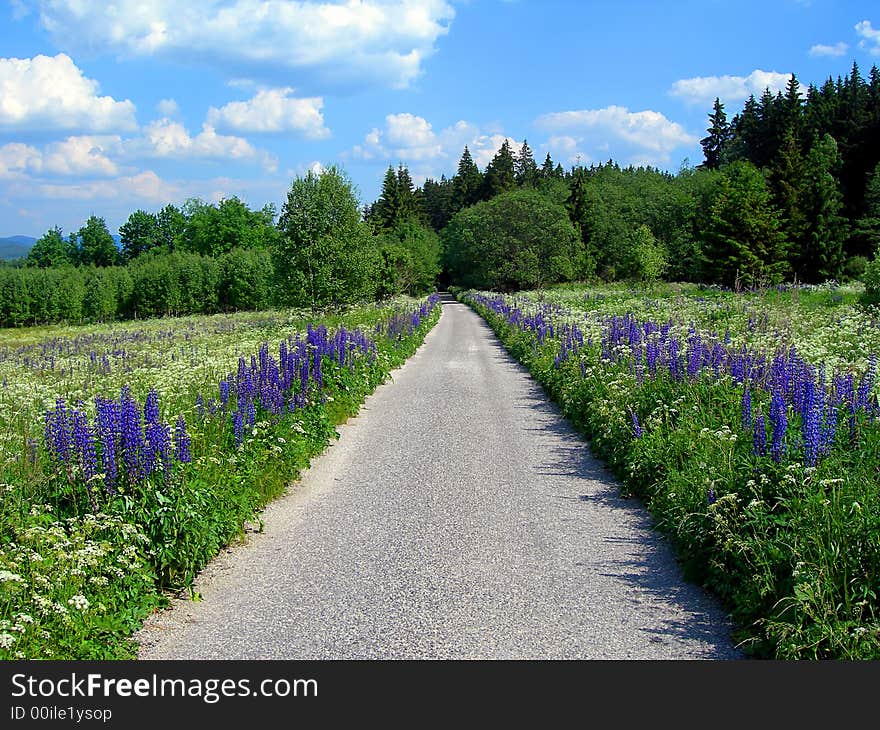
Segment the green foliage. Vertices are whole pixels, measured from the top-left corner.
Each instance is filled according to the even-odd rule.
[[[367,226],[361,221],[358,203],[351,183],[337,167],[331,167],[316,174],[311,171],[293,182],[283,206],[279,224],[281,236],[275,248],[275,269],[278,276],[279,296],[284,304],[317,308],[350,303],[371,298],[376,288],[375,273],[379,266],[379,255]]]
[[[482,200],[489,200],[498,195],[514,189],[516,185],[515,163],[509,142],[505,139],[498,151],[488,165],[484,174],[481,196]]]
[[[658,243],[648,227],[643,224],[631,234],[629,276],[644,282],[651,282],[659,280],[665,272],[668,266],[668,254],[662,244]]]
[[[572,280],[582,275],[585,267],[585,257],[582,244],[564,209],[535,191],[518,189],[458,212],[443,232],[446,265],[456,282],[464,286],[477,286],[503,291],[537,287],[545,284]]]
[[[73,264],[74,251],[69,241],[63,239],[61,228],[56,225],[34,243],[25,260],[26,266],[34,266],[42,268],[63,266]]]
[[[722,170],[716,196],[711,206],[705,232],[704,266],[710,281],[718,281],[727,285],[741,283],[747,286],[778,283],[783,279],[787,267],[786,248],[777,213],[770,202],[770,192],[762,173],[749,162],[735,162]]]
[[[865,287],[864,301],[868,304],[880,304],[880,258],[875,258],[866,264],[861,279]]]
[[[136,210],[131,214],[126,222],[119,229],[122,247],[122,258],[126,261],[130,261],[140,255],[157,247],[160,243],[159,223],[156,216],[142,210]]]
[[[108,230],[104,219],[92,214],[72,238],[75,242],[75,260],[78,264],[101,266],[113,266],[119,261],[120,255],[115,242]]]
[[[407,221],[398,223],[393,229],[381,235],[379,246],[383,259],[382,285],[380,294],[383,298],[400,294],[407,294],[415,296],[425,295],[435,290],[437,278],[441,268],[441,244],[439,236],[428,228],[411,219]]]
[[[703,149],[705,158],[704,167],[708,169],[719,169],[731,136],[731,132],[724,109],[720,99],[716,97],[712,113],[709,117],[710,126],[707,130],[708,134],[700,143]]]

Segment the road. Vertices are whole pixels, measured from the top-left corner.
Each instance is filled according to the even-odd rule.
[[[358,416],[340,427],[341,436],[264,515],[265,531],[250,534],[246,543],[223,551],[196,581],[202,601],[176,600],[172,608],[151,617],[138,635],[142,659],[515,659],[617,659],[738,658],[726,616],[703,590],[684,581],[666,540],[651,529],[650,517],[638,501],[621,499],[615,482],[524,369],[508,356],[487,325],[465,305],[446,301],[441,319],[420,350],[367,400]]]

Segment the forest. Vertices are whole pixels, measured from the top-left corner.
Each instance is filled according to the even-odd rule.
[[[151,212],[135,210],[119,229],[120,247],[98,215],[67,236],[56,226],[40,238],[24,260],[0,268],[0,325],[15,326],[62,321],[75,322],[257,309],[272,305],[324,308],[404,294],[423,295],[440,284],[509,291],[571,281],[684,281],[735,288],[761,287],[786,282],[812,283],[864,279],[870,294],[880,288],[880,269],[873,262],[880,239],[880,72],[875,65],[865,79],[856,63],[846,76],[803,88],[793,74],[785,91],[750,97],[731,119],[719,99],[709,114],[701,164],[684,164],[675,174],[652,167],[622,167],[613,161],[565,168],[548,154],[540,165],[526,140],[516,152],[506,140],[483,171],[465,146],[454,175],[415,185],[405,162],[387,168],[379,198],[362,208],[349,179],[337,166],[294,179],[279,215],[271,204],[255,211],[235,196],[213,204],[194,199]]]

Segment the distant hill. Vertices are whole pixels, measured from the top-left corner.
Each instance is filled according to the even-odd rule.
[[[17,235],[9,237],[0,238],[0,259],[10,260],[26,256],[37,239],[32,237]]]

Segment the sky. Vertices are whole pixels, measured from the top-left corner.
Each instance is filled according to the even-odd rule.
[[[39,236],[58,224],[65,233],[76,230],[93,214],[103,217],[113,233],[136,208],[151,211],[192,198],[213,202],[236,195],[255,209],[272,202],[279,211],[294,178],[335,163],[351,178],[362,204],[376,199],[386,167],[406,163],[417,185],[427,177],[452,176],[465,144],[483,169],[506,138],[516,151],[525,139],[540,163],[548,152],[565,167],[614,160],[623,165],[650,165],[673,172],[702,162],[700,145],[716,95],[732,118],[749,94],[784,88],[792,72],[804,86],[847,74],[855,61],[865,76],[880,59],[880,8],[875,0],[700,0],[341,0],[337,1],[221,0],[11,0],[0,3],[0,236]]]

